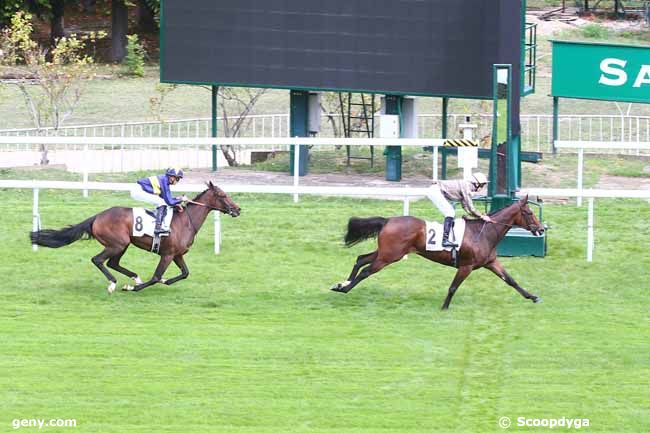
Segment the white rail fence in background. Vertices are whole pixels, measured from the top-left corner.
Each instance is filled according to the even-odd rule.
[[[141,137],[198,138],[211,136],[211,118],[196,118],[158,122],[127,122],[108,124],[64,126],[56,130],[50,128],[36,129],[32,128],[0,130],[0,136],[62,136],[85,137]],[[558,124],[559,140],[573,141],[646,142],[650,141],[650,116],[565,115],[560,115]],[[552,152],[553,130],[553,115],[521,115],[522,139],[522,150],[546,153]],[[289,137],[289,114],[284,114],[250,115],[240,133],[241,137]],[[418,118],[419,134],[421,138],[440,137],[442,129],[442,116],[438,114],[420,114]],[[321,137],[332,137],[342,134],[341,119],[337,113],[329,116],[322,115]],[[481,139],[491,137],[492,115],[472,115],[472,121],[478,125],[477,138]],[[448,119],[448,129],[450,138],[460,137],[458,124],[464,123],[466,114],[449,114]],[[3,146],[0,150],[34,150]],[[218,130],[223,133],[223,120],[218,118]],[[377,116],[378,121],[375,125],[378,129],[382,116]],[[601,153],[614,151],[599,149]],[[282,147],[268,150],[281,150]]]
[[[555,146],[559,149],[578,149],[577,186],[578,191],[583,190],[584,158],[585,150],[592,152],[603,149],[608,150],[614,150],[618,151],[625,150],[633,150],[637,152],[642,151],[650,151],[650,141],[646,142],[619,142],[615,143],[596,141],[556,141]],[[577,205],[582,206],[582,197],[577,195]]]
[[[142,137],[63,137],[59,136],[43,137],[21,136],[0,136],[0,145],[31,146],[35,145],[58,146],[75,146],[83,150],[68,156],[66,163],[69,170],[83,173],[84,183],[88,180],[89,173],[96,171],[95,165],[105,163],[106,158],[111,158],[112,153],[106,153],[102,146],[114,146],[120,151],[123,171],[133,171],[151,167],[152,162],[158,168],[179,165],[194,169],[191,154],[178,150],[183,148],[200,149],[210,157],[212,146],[231,145],[243,152],[248,152],[256,148],[266,149],[272,146],[309,146],[331,148],[338,146],[385,146],[394,145],[408,147],[433,147],[432,166],[432,180],[438,180],[438,148],[445,144],[443,139],[396,139],[366,138],[317,138],[313,137],[279,138],[246,138],[242,137],[230,138],[194,138],[190,139],[178,138]],[[298,168],[300,154],[297,150],[294,154],[295,160],[295,168]],[[167,151],[149,152],[142,149],[156,147]],[[294,182],[298,182],[298,171],[294,175]]]
[[[348,196],[392,198],[401,198],[403,202],[403,215],[409,215],[410,209],[410,200],[425,197],[427,193],[427,188],[394,187],[388,188],[364,187],[342,187],[304,186],[288,185],[284,186],[272,185],[239,185],[221,184],[220,187],[228,193],[291,194],[296,198],[299,194],[333,196]],[[589,199],[587,230],[587,261],[592,262],[595,244],[594,203],[595,198],[621,198],[650,200],[650,190],[597,190],[530,188],[521,191],[521,195],[526,194],[541,197],[584,197]],[[32,214],[33,230],[39,230],[41,226],[41,220],[39,208],[39,197],[40,191],[45,189],[66,190],[84,190],[130,191],[133,185],[124,183],[72,182],[48,181],[0,180],[0,188],[33,189],[33,209]],[[219,255],[222,237],[221,228],[220,213],[214,212],[214,253]],[[205,185],[192,185],[186,184],[181,187],[173,187],[174,192],[191,192],[198,193],[205,189]],[[35,244],[32,249],[37,250]]]

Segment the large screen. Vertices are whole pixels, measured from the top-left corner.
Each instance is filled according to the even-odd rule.
[[[492,98],[492,65],[496,63],[513,64],[514,89],[519,89],[522,33],[522,0],[162,0],[161,26],[161,82],[341,91],[480,98]]]

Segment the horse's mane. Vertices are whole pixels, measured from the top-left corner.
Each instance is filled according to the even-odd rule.
[[[193,200],[194,201],[198,201],[203,195],[209,191],[209,188],[205,190],[198,194]]]

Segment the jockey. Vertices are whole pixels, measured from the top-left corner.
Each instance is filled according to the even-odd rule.
[[[154,234],[166,233],[166,231],[161,229],[162,224],[167,212],[167,207],[179,206],[190,199],[184,195],[175,199],[171,194],[170,185],[174,185],[180,181],[183,177],[183,171],[179,168],[168,168],[165,174],[139,179],[131,191],[131,198],[155,205],[157,210],[155,228]]]
[[[449,200],[460,202],[467,213],[481,219],[486,222],[493,222],[488,215],[484,215],[475,209],[471,197],[476,195],[485,187],[488,182],[487,177],[482,173],[477,172],[473,174],[470,180],[444,180],[435,182],[429,189],[428,197],[444,216],[444,228],[442,240],[442,246],[445,248],[456,248],[459,246],[449,241],[449,233],[454,224],[455,210],[453,206],[449,203]]]

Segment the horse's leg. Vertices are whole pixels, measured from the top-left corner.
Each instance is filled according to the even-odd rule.
[[[109,286],[107,288],[108,293],[112,294],[115,290],[117,280],[104,265],[104,262],[115,255],[120,253],[118,249],[106,247],[102,252],[95,256],[91,259],[92,263],[99,269],[110,282]]]
[[[443,311],[444,310],[448,309],[451,301],[457,289],[472,271],[472,266],[461,266],[458,270],[449,288],[447,296],[442,307]]]
[[[120,265],[120,261],[122,257],[125,253],[129,246],[127,246],[117,255],[110,258],[107,264],[107,266],[121,273],[134,280],[136,284],[141,284],[142,282],[137,274],[125,268]],[[126,289],[129,285],[124,285]]]
[[[374,252],[358,256],[354,266],[348,278],[345,282],[339,283],[332,287],[332,289],[339,289],[348,285],[355,279],[360,269],[364,266],[372,262],[377,256],[378,251],[374,251]]]
[[[490,270],[509,285],[512,287],[525,298],[531,300],[535,303],[539,303],[543,300],[537,296],[530,293],[521,287],[505,270],[503,265],[496,259],[484,267]]]
[[[148,281],[141,284],[136,285],[133,289],[133,291],[139,291],[149,286],[157,283],[161,281],[164,274],[167,268],[171,262],[174,256],[168,255],[162,255],[161,258],[152,278]]]
[[[402,256],[395,258],[392,257],[388,260],[380,255],[374,259],[373,262],[361,270],[361,271],[349,284],[345,285],[340,285],[340,287],[335,287],[331,290],[343,293],[347,293],[353,289],[357,285],[362,281],[367,278],[373,274],[378,272],[390,264],[400,260]]]
[[[189,276],[189,270],[186,264],[182,255],[178,255],[173,258],[174,262],[179,268],[181,270],[181,274],[168,280],[164,281],[164,284],[169,285],[186,278]]]

